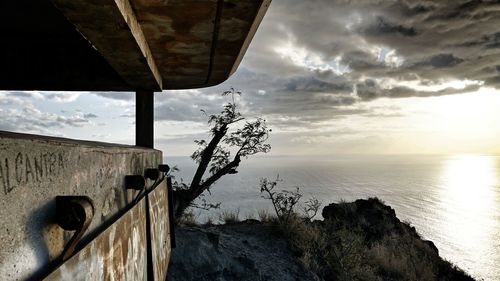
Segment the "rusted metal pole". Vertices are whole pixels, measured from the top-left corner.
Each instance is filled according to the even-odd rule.
[[[154,91],[145,91],[141,90],[136,92],[136,145],[143,147],[153,148],[154,144]]]

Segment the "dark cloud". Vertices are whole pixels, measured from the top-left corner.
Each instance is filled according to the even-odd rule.
[[[155,120],[160,121],[198,121],[198,122],[206,120],[206,117],[202,111],[202,110],[209,114],[218,114],[222,109],[222,105],[229,100],[221,96],[222,91],[218,91],[216,92],[208,90],[203,91],[199,90],[183,90],[181,91],[166,91],[162,93],[158,93],[155,97]]]
[[[382,61],[378,60],[378,58],[373,55],[361,50],[355,50],[353,51],[349,51],[343,54],[341,62],[347,66],[352,70],[350,71],[359,72],[363,72],[371,70],[382,70],[386,67]]]
[[[23,92],[15,91],[13,92],[8,92],[7,95],[12,97],[29,98],[34,98],[35,93],[31,92]]]
[[[381,97],[390,98],[424,97],[441,96],[465,93],[472,92],[479,90],[480,86],[475,84],[466,85],[462,88],[446,87],[442,89],[436,90],[431,91],[417,90],[413,88],[404,86],[397,86],[389,88],[384,88],[374,80],[369,79],[356,84],[357,95],[361,100],[366,101],[370,101]]]
[[[91,113],[86,113],[88,114],[84,114],[83,117],[86,119],[90,119],[99,117],[98,116],[98,115]]]
[[[135,95],[134,93],[126,92],[100,92],[98,93],[92,93],[94,94],[101,97],[111,99],[123,101],[131,101],[135,100]]]
[[[337,83],[321,81],[321,80],[314,77],[302,77],[298,78],[295,78],[288,81],[285,85],[285,89],[289,91],[296,92],[326,92],[333,93],[331,92],[340,93],[348,93],[352,91],[352,86],[344,81],[338,82]]]
[[[361,116],[368,117],[373,118],[371,117],[380,118],[397,118],[405,116],[404,114],[400,113],[367,113],[369,114],[364,114]]]
[[[31,105],[20,109],[0,109],[0,130],[17,131],[28,133],[56,135],[62,135],[56,132],[60,129],[69,128],[81,128],[89,126],[92,124],[89,119],[79,115],[69,116],[63,116],[51,113],[43,112]]]
[[[81,93],[77,92],[44,92],[39,94],[43,96],[44,100],[45,99],[63,103],[66,102],[70,102],[74,101],[79,97]]]
[[[484,42],[486,42],[485,46],[487,47],[485,48],[500,48],[500,32],[496,32],[495,34],[489,35],[484,36]]]
[[[436,54],[424,61],[416,64],[417,67],[422,66],[430,66],[436,68],[449,68],[457,65],[463,62],[464,60],[460,58],[455,57],[453,54],[446,54],[442,53],[444,54]]]
[[[345,118],[352,115],[359,115],[372,118],[396,118],[402,116],[401,111],[395,110],[378,111],[362,105],[379,98],[429,97],[458,94],[477,90],[482,86],[500,86],[500,69],[498,65],[500,38],[497,30],[500,23],[500,4],[489,1],[480,2],[476,1],[344,0],[274,0],[249,49],[240,67],[233,77],[220,86],[194,91],[169,91],[157,96],[156,117],[158,121],[184,121],[205,122],[206,118],[199,110],[204,109],[211,113],[218,113],[225,100],[218,94],[232,86],[245,92],[240,101],[241,108],[247,116],[265,116],[271,124],[279,128],[316,128],[327,120]],[[452,87],[443,83],[456,80],[469,80],[461,87]],[[103,97],[118,98],[103,93]]]
[[[467,93],[472,92],[479,90],[480,86],[478,85],[469,85],[462,88],[456,88],[450,87],[435,91],[417,91],[414,89],[406,87],[395,87],[390,89],[385,92],[387,93],[386,97],[398,98],[417,97],[424,97],[441,96],[459,94]]]
[[[426,97],[458,94],[476,90],[483,86],[500,87],[500,68],[497,63],[500,56],[500,1],[486,1],[445,0],[441,1],[411,0],[274,0],[237,72],[224,85],[193,91],[169,91],[155,96],[156,104],[155,112],[157,121],[186,121],[203,122],[207,119],[201,114],[201,108],[210,113],[218,113],[225,100],[218,94],[232,86],[242,90],[241,109],[250,116],[271,116],[270,120],[280,125],[309,127],[326,120],[352,115],[377,116],[378,112],[362,109],[362,104],[380,98]],[[134,93],[95,93],[100,97],[133,103]],[[467,81],[462,87],[451,87],[446,81]],[[125,113],[121,117],[134,117],[133,113]],[[382,113],[388,116],[398,116],[394,113]]]
[[[418,35],[414,27],[406,27],[402,25],[390,23],[382,17],[377,17],[376,22],[371,25],[367,28],[361,31],[366,34],[373,36],[378,36],[388,34],[392,35],[397,34],[407,37],[410,37]]]
[[[5,92],[5,96],[15,99],[17,98],[20,99],[43,100],[60,103],[64,103],[71,102],[75,101],[82,93],[88,94],[88,92],[69,92],[53,91],[49,92],[33,91],[11,91],[9,92]]]
[[[253,73],[238,81],[251,92],[258,88],[265,90],[268,94],[262,97],[253,96],[255,108],[258,112],[297,115],[309,115],[315,107],[318,115],[331,116],[342,106],[350,106],[360,101],[368,101],[379,98],[425,97],[458,94],[479,89],[481,85],[495,87],[500,85],[500,74],[497,61],[500,56],[500,37],[497,30],[500,23],[500,1],[445,1],[339,0],[283,1],[275,0],[272,5],[244,61],[245,73]],[[463,88],[447,87],[442,83],[454,81],[472,81]],[[307,11],[307,16],[303,16],[303,11]]]
[[[205,139],[209,136],[208,131],[207,129],[207,133],[200,133],[182,134],[178,134],[172,133],[170,134],[158,137],[155,140],[155,142],[163,144],[169,144],[175,142],[182,142],[186,143],[186,142],[191,144],[194,143],[194,140]]]
[[[368,79],[356,85],[357,93],[358,97],[359,97],[363,100],[372,100],[382,96],[381,91],[377,84],[374,80]]]
[[[465,61],[476,62],[479,55],[500,54],[494,47],[499,46],[497,27],[500,22],[498,8],[499,4],[491,1],[475,2],[451,1],[321,1],[297,1],[292,0],[285,2],[274,1],[266,20],[272,23],[272,28],[263,24],[262,31],[264,39],[273,36],[272,42],[282,41],[286,42],[290,41],[297,46],[304,49],[310,54],[315,54],[327,61],[339,56],[343,63],[350,66],[354,73],[346,75],[356,79],[360,77],[369,77],[376,78],[392,76],[395,72],[404,75],[414,73],[420,77],[438,79],[443,77],[442,68],[447,68],[446,78],[475,80],[474,72],[467,71],[471,64],[464,64]],[[385,60],[386,50],[392,50],[402,60],[401,64],[388,64]],[[261,64],[265,65],[282,63],[278,57]],[[296,16],[306,9],[311,16],[302,18]],[[414,66],[420,63],[429,67],[418,70]],[[276,30],[275,26],[283,26],[282,30]],[[270,41],[264,40],[257,43],[266,44]],[[256,52],[266,50],[258,46]],[[381,48],[376,52],[374,48]]]

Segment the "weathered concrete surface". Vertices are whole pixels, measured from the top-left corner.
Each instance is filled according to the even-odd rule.
[[[138,191],[128,191],[123,188],[125,174],[143,174],[145,169],[155,167],[162,161],[162,153],[156,150],[99,143],[83,142],[45,137],[0,132],[0,225],[0,240],[3,244],[0,248],[0,281],[21,280],[38,276],[44,273],[50,261],[59,256],[72,233],[64,231],[54,223],[55,213],[55,195],[86,195],[93,199],[95,210],[94,218],[83,240],[94,235],[102,225],[107,223],[132,201]]]
[[[249,221],[235,224],[229,224],[204,228],[197,227],[176,229],[176,248],[173,249],[168,274],[168,281],[258,281],[262,280],[273,281],[308,281],[319,280],[315,275],[303,269],[285,240],[273,236],[267,227],[257,222]]]
[[[146,219],[145,199],[142,200],[89,244],[62,265],[55,271],[48,276],[45,281],[147,281],[147,264]]]

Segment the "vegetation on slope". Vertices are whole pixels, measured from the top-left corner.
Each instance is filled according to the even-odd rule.
[[[385,280],[448,280],[459,281],[474,280],[461,270],[439,257],[438,250],[432,242],[423,240],[416,231],[414,227],[400,221],[391,207],[385,205],[375,197],[367,200],[357,200],[351,203],[343,202],[326,206],[322,213],[324,220],[311,222],[296,215],[285,225],[276,220],[270,222],[276,224],[276,230],[287,239],[305,268],[315,272],[322,280],[364,280],[368,281]]]

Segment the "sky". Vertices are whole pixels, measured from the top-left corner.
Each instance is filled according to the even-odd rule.
[[[223,84],[209,88],[157,93],[155,97],[155,146],[167,155],[188,156],[195,148],[194,140],[208,137],[206,119],[201,112],[217,113],[227,100],[219,94],[233,86],[244,93],[236,102],[247,118],[264,117],[273,131],[270,137],[273,155],[384,154],[499,154],[500,118],[500,7],[499,1],[347,0],[273,0],[237,72]],[[0,93],[0,130],[129,144],[134,143],[134,93],[109,92],[17,92]]]

